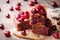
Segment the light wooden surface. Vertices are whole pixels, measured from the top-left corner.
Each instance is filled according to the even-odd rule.
[[[5,27],[5,29],[4,30],[0,30],[0,40],[29,40],[27,39],[18,38],[12,35],[10,38],[8,38],[4,36],[4,32],[7,30],[10,30],[14,28],[15,27],[14,23],[14,19],[13,21],[14,18],[14,15],[19,12],[15,10],[15,7],[18,2],[21,2],[22,6],[21,7],[22,10],[25,10],[29,8],[28,2],[30,1],[26,2],[22,1],[24,0],[10,0],[10,3],[8,4],[5,2],[8,0],[0,0],[0,6],[2,9],[2,11],[0,13],[0,23],[3,23]],[[45,5],[49,8],[50,7],[46,2],[45,0],[38,0],[38,2]],[[4,16],[8,13],[9,13],[11,17],[9,18],[11,19],[8,19]],[[14,11],[10,11],[9,9],[12,5],[14,7]],[[60,0],[57,2],[59,3]],[[11,32],[11,34],[12,34],[12,33]]]

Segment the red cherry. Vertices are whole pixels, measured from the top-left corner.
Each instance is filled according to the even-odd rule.
[[[22,11],[21,10],[20,15],[24,15],[24,11]]]
[[[38,3],[35,7],[35,8],[40,9],[41,5],[39,4]]]
[[[17,6],[21,6],[21,3],[18,3]]]
[[[46,14],[45,10],[43,9],[41,9],[40,12],[42,14]]]
[[[7,0],[6,3],[10,3],[10,0]]]
[[[24,15],[27,20],[29,17],[29,12],[27,10]]]
[[[22,17],[18,14],[14,17],[17,19],[21,18]]]
[[[26,34],[26,30],[25,30],[20,33],[25,36]]]
[[[32,1],[30,1],[29,4],[29,6],[34,6],[34,2]]]
[[[10,18],[10,14],[8,14],[7,13],[6,18]]]
[[[30,11],[33,13],[37,13],[36,9],[34,8]]]
[[[59,34],[58,33],[54,33],[51,35],[55,38],[59,38]]]
[[[41,7],[40,3],[39,5],[38,3],[35,7],[35,9],[39,12]]]
[[[29,0],[25,0],[23,1],[27,1]]]
[[[14,11],[13,7],[11,5],[10,10],[10,11]]]
[[[0,29],[4,29],[4,25],[2,24],[0,24]]]
[[[42,14],[45,14],[46,12],[44,8],[44,7],[39,4],[35,6],[35,8],[37,11],[38,12]]]
[[[18,11],[21,10],[20,7],[21,6],[17,6],[15,9]]]
[[[56,2],[52,2],[52,6],[54,7],[58,7],[57,3]]]
[[[24,17],[22,17],[18,19],[19,22],[23,22],[24,21]]]
[[[12,36],[10,35],[10,31],[7,31],[3,34],[7,37],[8,37]]]

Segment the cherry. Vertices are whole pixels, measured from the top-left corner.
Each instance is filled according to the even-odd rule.
[[[15,16],[16,18],[19,22],[23,22],[25,18],[24,13],[22,10],[21,12],[20,12]]]
[[[29,17],[29,12],[27,10],[24,15],[27,20]]]
[[[40,11],[41,5],[39,4],[38,3],[35,7],[35,8],[37,11],[38,13]]]
[[[25,0],[23,1],[27,1],[29,0]]]
[[[51,35],[55,38],[59,38],[59,34],[58,33],[54,33]]]
[[[24,15],[24,11],[21,11],[20,14],[21,16]]]
[[[57,3],[56,2],[52,2],[52,6],[54,7],[58,7]]]
[[[24,21],[24,17],[22,17],[18,19],[19,22],[23,22]]]
[[[34,6],[34,2],[32,1],[30,1],[29,4],[29,6]]]
[[[20,33],[25,36],[26,34],[26,30],[24,30]]]
[[[36,9],[34,8],[30,11],[33,13],[37,13]]]
[[[7,13],[6,18],[10,18],[10,14],[8,14]]]
[[[35,7],[35,8],[40,9],[41,5],[39,4],[38,3]]]
[[[42,14],[46,14],[45,10],[41,9],[40,12]]]
[[[10,31],[7,31],[3,34],[7,37],[8,37],[12,36],[10,35]]]
[[[14,17],[17,19],[21,18],[22,17],[18,14]]]
[[[10,0],[7,0],[6,3],[10,3]]]
[[[14,11],[13,7],[11,5],[10,10],[10,11]]]
[[[0,29],[4,29],[4,25],[2,24],[0,24]]]
[[[21,6],[16,6],[16,8],[14,8],[18,11],[21,10],[20,7]]]
[[[21,3],[18,3],[17,6],[21,6]]]

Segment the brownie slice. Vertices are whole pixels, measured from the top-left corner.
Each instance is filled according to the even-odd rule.
[[[32,23],[32,32],[40,35],[40,34],[44,35],[50,35],[51,33],[53,31],[50,31],[50,27],[52,24],[51,20],[47,18],[45,14],[44,15],[39,13],[35,13],[34,15],[33,13],[32,21],[31,25]],[[49,33],[50,33],[50,34],[49,34]]]

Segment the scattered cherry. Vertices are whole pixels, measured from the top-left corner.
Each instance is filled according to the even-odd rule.
[[[10,0],[7,0],[6,3],[10,3]]]
[[[17,6],[21,6],[21,3],[18,3]]]
[[[30,1],[29,4],[29,6],[34,6],[34,2],[32,1]]]
[[[23,22],[24,21],[24,17],[22,17],[18,19],[19,22]]]
[[[52,6],[54,7],[58,7],[57,3],[56,2],[52,2]]]
[[[26,34],[26,30],[24,30],[20,33],[25,36]]]
[[[14,11],[13,7],[11,5],[10,10],[10,11]]]
[[[14,17],[17,19],[21,18],[22,17],[18,14]]]
[[[11,36],[10,31],[6,31],[4,34],[6,37],[10,37]]]
[[[27,10],[24,15],[27,20],[29,17],[29,12]]]
[[[6,18],[10,18],[10,14],[8,14],[7,13]]]
[[[20,7],[21,6],[16,6],[16,8],[14,8],[18,11],[21,10]]]
[[[4,25],[2,24],[0,24],[0,29],[4,29]]]
[[[21,17],[24,16],[24,11],[21,11],[20,13]]]
[[[59,38],[59,34],[57,33],[53,33],[52,36],[57,39]]]

